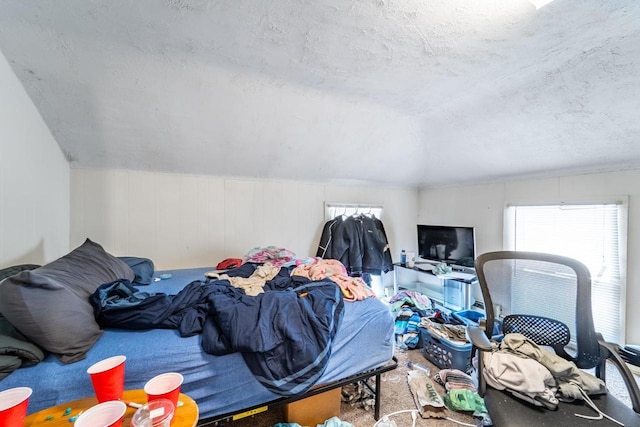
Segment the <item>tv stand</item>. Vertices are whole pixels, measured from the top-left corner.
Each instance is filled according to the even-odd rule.
[[[452,271],[456,271],[461,272],[472,274],[475,276],[475,269],[471,267],[462,266],[460,265],[453,264],[451,265],[450,266],[452,270]]]
[[[394,264],[393,287],[394,295],[400,290],[408,290],[415,291],[427,296],[438,305],[446,309],[454,311],[471,309],[471,285],[477,283],[474,270],[464,266],[465,272],[456,271],[450,276],[446,275],[438,276],[431,271],[419,267],[417,262],[415,267],[402,266],[400,263]],[[463,273],[464,276],[455,277],[456,273]],[[467,273],[470,269],[474,273]],[[428,261],[424,264],[431,264]]]
[[[419,257],[419,260],[416,261],[415,264],[426,264],[437,265],[441,263],[440,261],[427,259],[417,256]]]

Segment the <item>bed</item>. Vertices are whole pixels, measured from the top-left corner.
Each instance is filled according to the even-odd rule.
[[[201,333],[182,338],[176,329],[136,330],[109,328],[99,332],[99,336],[80,357],[72,351],[69,357],[80,359],[64,364],[59,357],[49,354],[41,361],[32,366],[17,369],[0,381],[0,389],[22,386],[32,387],[33,391],[27,412],[32,413],[54,405],[92,395],[93,391],[86,369],[92,364],[106,357],[121,354],[126,356],[125,389],[141,389],[147,380],[158,374],[169,371],[180,372],[184,377],[182,391],[198,402],[201,425],[213,425],[259,411],[271,405],[286,403],[354,381],[377,376],[376,387],[380,384],[380,374],[396,367],[393,357],[393,318],[387,306],[375,297],[345,303],[340,324],[332,340],[328,361],[313,386],[299,391],[295,389],[284,394],[269,389],[258,381],[239,352],[216,356],[203,351]],[[203,280],[212,267],[153,272],[152,284],[141,289],[148,292],[175,295],[194,281]],[[11,310],[6,303],[10,296],[0,293],[0,311]],[[75,325],[69,325],[68,339],[73,342]],[[377,396],[376,419],[379,414],[379,391]],[[0,291],[7,287],[2,283]]]

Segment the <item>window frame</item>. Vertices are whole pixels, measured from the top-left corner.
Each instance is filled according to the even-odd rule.
[[[619,280],[618,287],[619,299],[617,303],[619,316],[617,324],[617,336],[605,336],[605,339],[622,344],[626,342],[626,308],[627,274],[627,243],[629,226],[628,221],[629,196],[599,198],[595,200],[568,201],[551,201],[542,203],[512,202],[505,205],[504,214],[503,247],[507,250],[518,250],[516,243],[517,236],[514,235],[516,220],[515,216],[516,208],[539,207],[552,207],[567,208],[583,206],[615,205],[617,216],[617,231],[618,239],[617,244],[619,272]],[[593,280],[592,290],[592,306],[594,310],[594,322],[597,316],[596,309],[599,303],[595,298],[598,287],[597,280]],[[576,254],[554,251],[550,248],[548,252],[557,253],[580,260]],[[590,267],[592,278],[598,277]]]

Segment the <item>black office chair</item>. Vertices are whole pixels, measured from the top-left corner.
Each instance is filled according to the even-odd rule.
[[[593,426],[617,425],[609,420],[591,420],[575,416],[575,413],[598,417],[597,413],[581,400],[570,403],[560,403],[556,411],[531,404],[506,391],[501,391],[487,385],[483,374],[485,352],[493,350],[489,338],[499,339],[501,335],[494,334],[501,329],[504,334],[515,332],[521,333],[538,345],[553,348],[558,355],[575,363],[578,368],[587,370],[604,381],[606,372],[606,362],[611,361],[618,369],[626,385],[632,407],[627,406],[609,393],[589,396],[595,405],[604,413],[627,426],[640,426],[640,390],[630,370],[618,353],[619,347],[615,344],[605,342],[601,334],[595,331],[592,314],[590,273],[585,265],[571,258],[541,253],[510,251],[484,253],[476,259],[475,267],[486,309],[486,320],[477,327],[469,327],[468,334],[478,354],[479,392],[483,397],[490,416],[497,427],[514,426]],[[499,311],[499,317],[494,316]]]

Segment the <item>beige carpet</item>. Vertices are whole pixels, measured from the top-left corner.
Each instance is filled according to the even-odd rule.
[[[407,361],[418,362],[430,367],[433,375],[437,372],[438,368],[428,362],[419,350],[412,350],[404,352],[395,352],[398,360],[398,369],[382,374],[381,415],[388,414],[396,411],[414,409],[416,408],[407,383]],[[357,427],[373,427],[376,422],[373,415],[373,410],[366,410],[360,407],[342,403],[339,419],[350,423]],[[276,408],[262,414],[234,422],[229,427],[270,427],[277,423],[285,421],[280,409]],[[630,404],[623,381],[615,368],[610,365],[607,370],[607,382],[609,391],[629,406]],[[419,427],[454,427],[460,424],[444,419],[419,419],[415,425]],[[402,414],[390,417],[398,427],[410,427],[412,423],[410,414]],[[453,419],[469,424],[474,424],[474,419],[469,415],[448,411],[447,416]],[[440,394],[444,395],[444,388],[435,383]],[[636,374],[636,380],[640,385],[640,377]]]
[[[417,409],[407,383],[407,361],[417,362],[430,367],[432,377],[439,369],[425,359],[420,350],[410,350],[405,352],[396,351],[396,356],[398,360],[398,368],[382,375],[381,416],[397,411]],[[355,427],[367,427],[372,426],[376,423],[372,412],[342,404],[340,420],[351,422]],[[422,419],[418,418],[415,426],[443,427],[458,426],[459,424],[443,419]],[[412,423],[411,414],[405,413],[389,417],[400,427],[410,427]],[[475,425],[474,418],[466,414],[447,411],[446,416],[464,423]],[[443,387],[434,382],[436,388],[441,396],[446,392]]]

